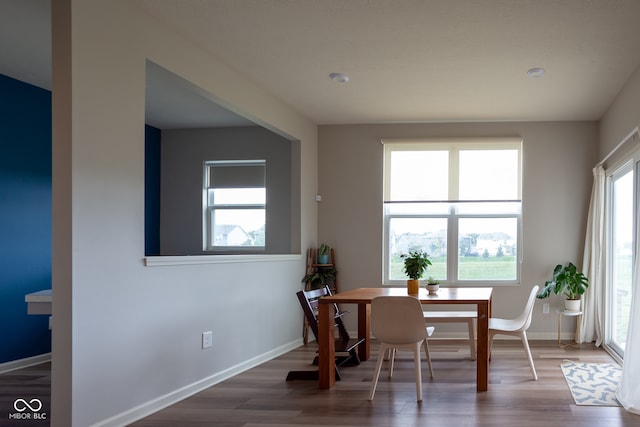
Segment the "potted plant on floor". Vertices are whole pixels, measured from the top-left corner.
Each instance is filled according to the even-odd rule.
[[[409,250],[409,254],[400,255],[404,260],[403,272],[410,278],[407,281],[408,294],[418,294],[419,288],[419,281],[428,268],[432,264],[428,257],[427,253],[421,250]]]
[[[581,297],[589,286],[588,279],[582,272],[578,271],[576,266],[572,263],[568,263],[565,265],[558,264],[554,269],[552,279],[547,281],[541,291],[537,294],[537,298],[543,299],[549,297],[551,293],[566,296],[565,305],[565,310],[570,311],[580,311],[581,305]]]

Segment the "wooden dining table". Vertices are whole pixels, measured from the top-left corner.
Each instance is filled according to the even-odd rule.
[[[334,310],[334,304],[357,304],[358,338],[365,338],[358,348],[358,355],[361,361],[367,360],[370,355],[370,316],[372,299],[379,296],[395,296],[408,295],[406,288],[377,287],[375,288],[359,288],[324,297],[319,300],[318,319],[318,338],[319,388],[328,389],[335,385]],[[441,287],[436,295],[431,295],[424,289],[420,289],[418,295],[413,295],[423,304],[457,305],[466,304],[477,306],[477,376],[476,380],[478,392],[488,390],[489,344],[488,322],[491,314],[492,288],[488,287]]]

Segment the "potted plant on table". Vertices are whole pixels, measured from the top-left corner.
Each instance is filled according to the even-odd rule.
[[[421,250],[409,250],[409,254],[400,255],[404,260],[403,272],[410,278],[407,281],[408,294],[418,294],[419,288],[419,281],[428,268],[432,264],[428,257],[427,253]]]
[[[588,279],[582,272],[578,271],[576,266],[572,263],[568,263],[565,265],[558,264],[554,269],[552,279],[547,281],[541,291],[537,294],[537,298],[542,299],[549,297],[551,293],[566,296],[565,305],[566,311],[580,311],[581,305],[581,297],[589,286]]]
[[[439,289],[439,284],[440,284],[439,280],[438,280],[432,276],[427,277],[427,283],[426,288],[428,291],[430,295],[435,295]]]

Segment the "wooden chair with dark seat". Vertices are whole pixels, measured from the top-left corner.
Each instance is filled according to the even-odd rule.
[[[358,345],[364,341],[364,339],[355,339],[351,338],[343,323],[342,318],[349,312],[340,310],[336,303],[334,306],[335,319],[335,326],[338,331],[338,336],[335,340],[335,370],[336,380],[340,380],[341,377],[339,368],[343,366],[349,366],[361,364],[356,351]],[[296,293],[306,319],[310,327],[317,342],[318,340],[318,300],[325,296],[332,295],[330,290],[326,285],[325,287],[308,291],[302,290]],[[286,380],[307,379],[318,380],[318,370],[313,371],[290,371],[287,376]],[[317,355],[312,363],[317,366]]]

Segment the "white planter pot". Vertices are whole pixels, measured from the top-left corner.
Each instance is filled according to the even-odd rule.
[[[439,288],[439,284],[427,284],[426,287],[430,295],[434,295],[438,292]]]
[[[565,302],[565,310],[568,311],[580,311],[581,307],[581,301],[580,299],[576,300],[572,300],[566,299]]]

